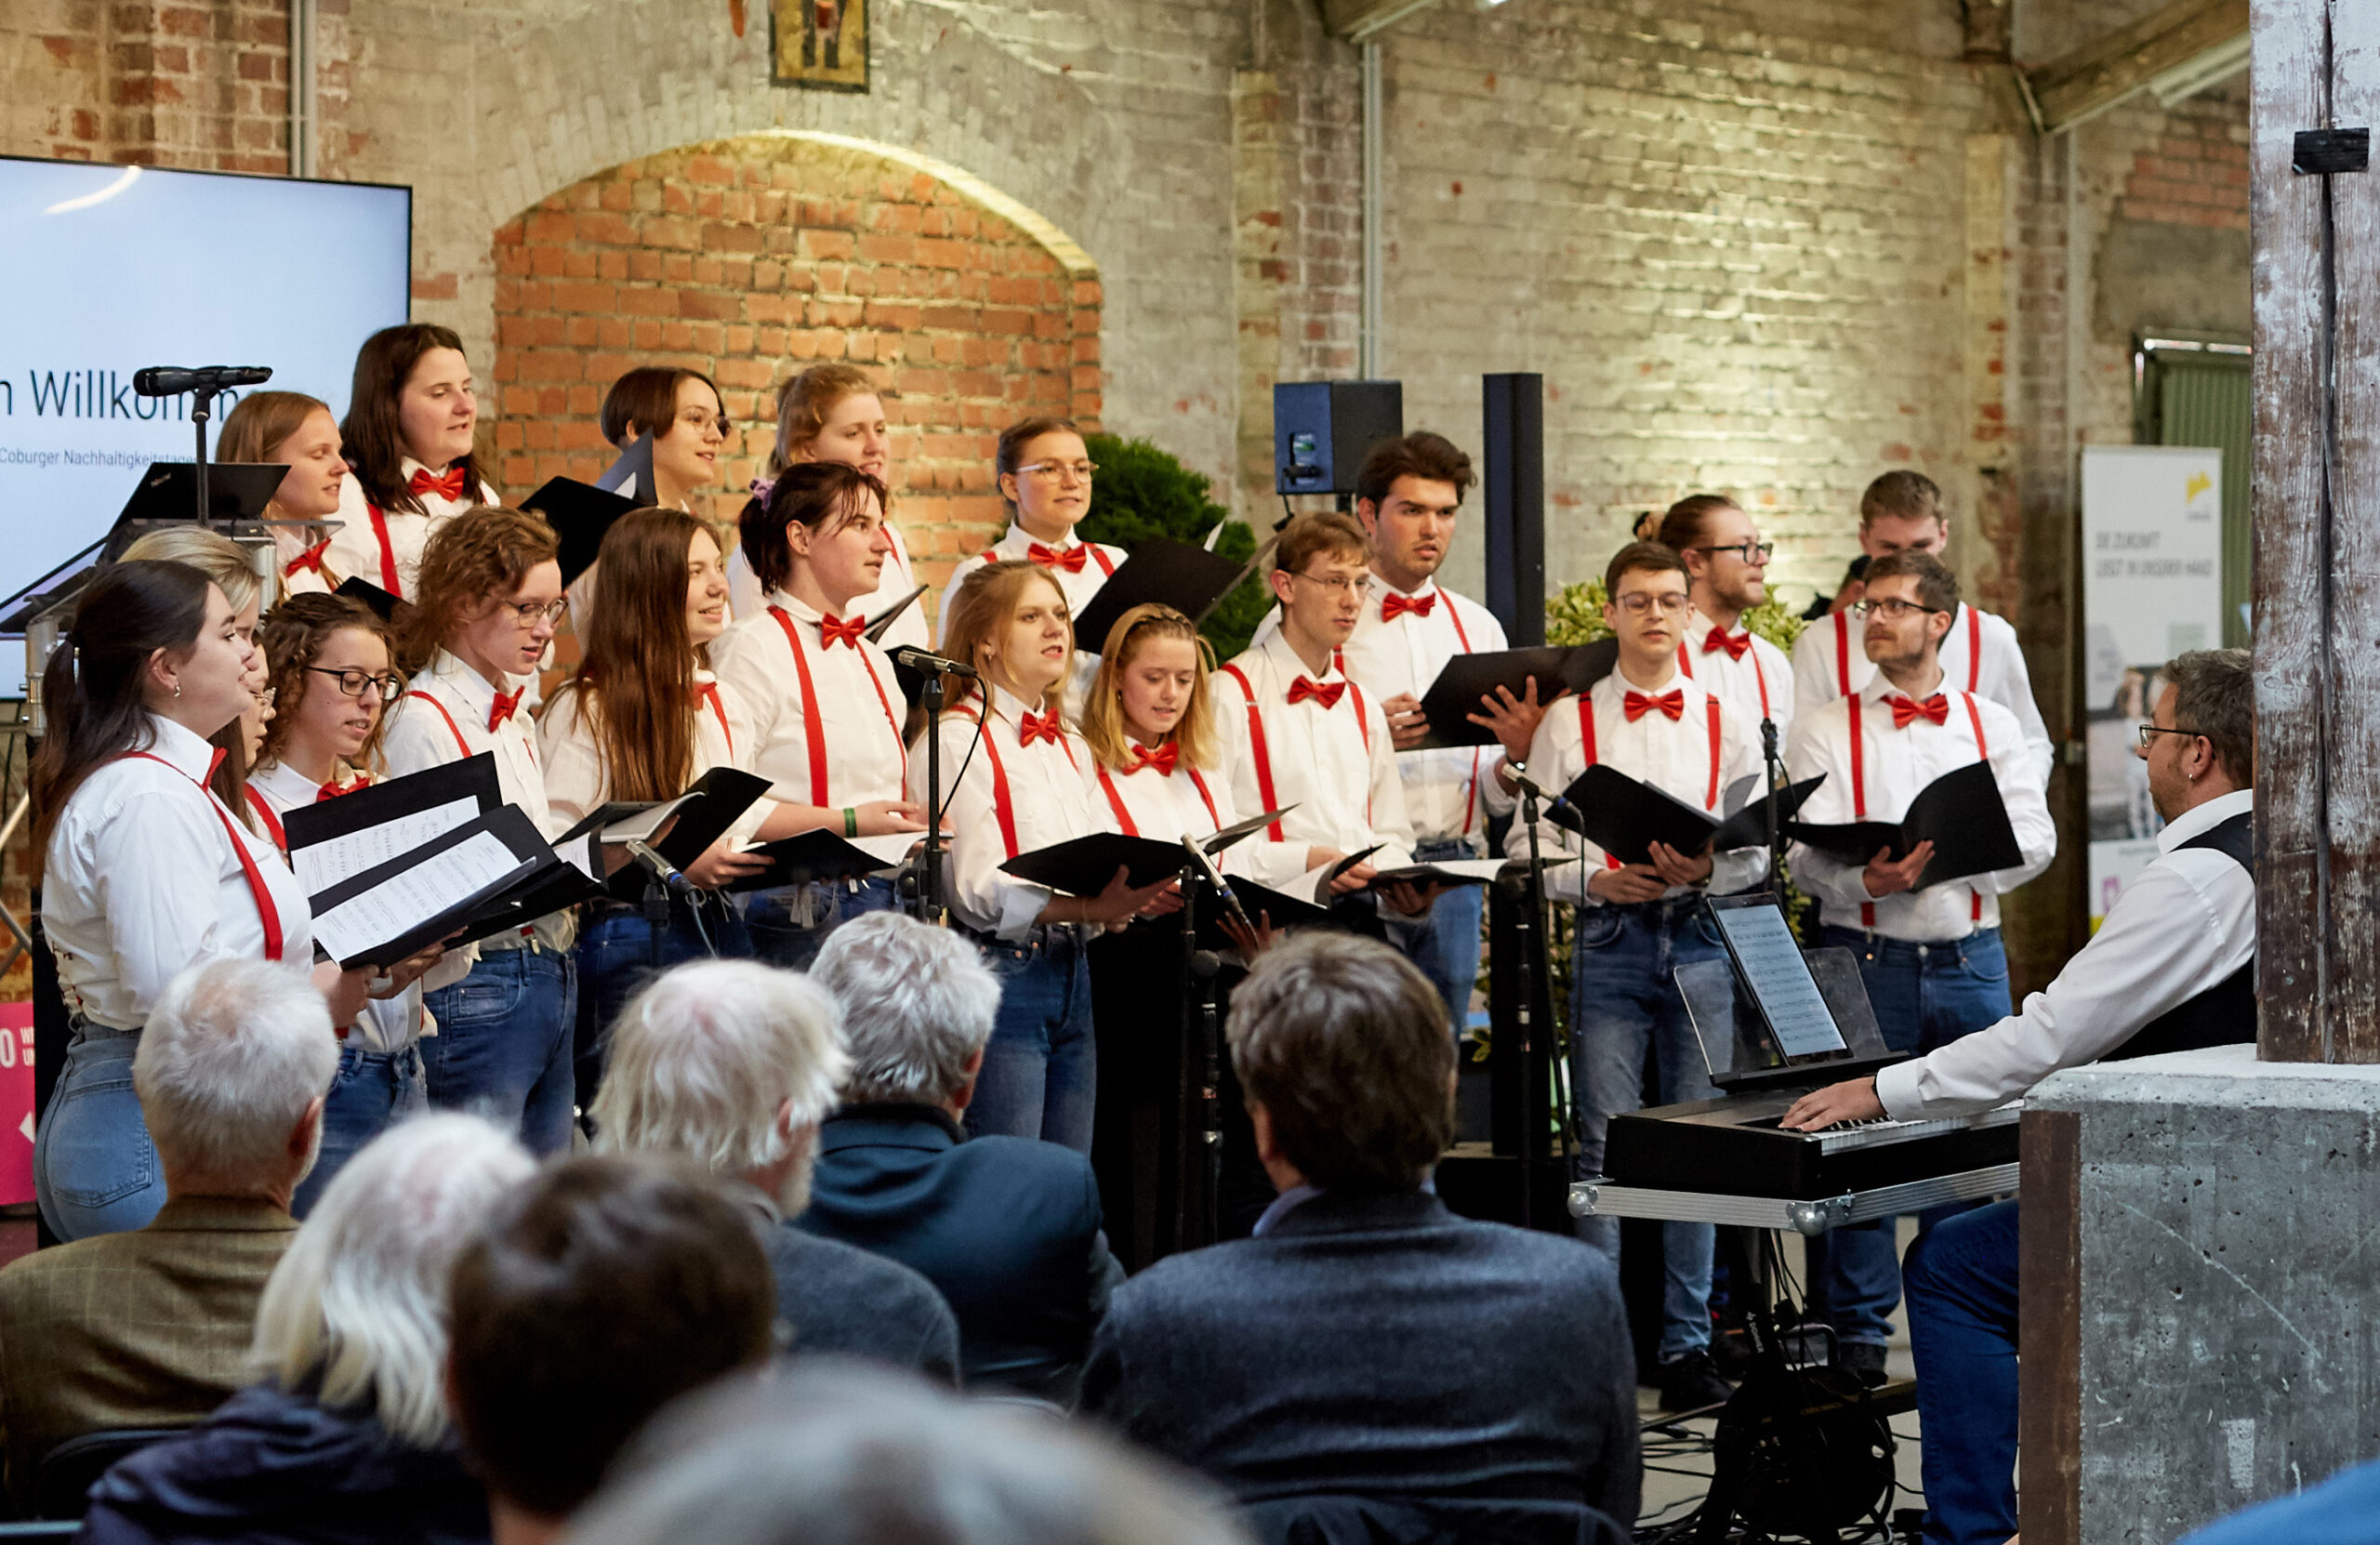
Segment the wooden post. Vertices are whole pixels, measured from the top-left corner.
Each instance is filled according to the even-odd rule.
[[[2254,590],[2256,630],[2259,1055],[2269,1061],[2380,1063],[2380,171],[2307,175],[2292,170],[2299,131],[2368,125],[2380,119],[2380,16],[2369,0],[2256,0],[2253,9],[2252,125],[2254,336]]]

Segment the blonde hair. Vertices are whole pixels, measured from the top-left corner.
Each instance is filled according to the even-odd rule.
[[[864,370],[848,363],[832,362],[810,366],[784,383],[779,389],[777,432],[767,464],[767,474],[773,478],[797,463],[800,453],[823,432],[826,415],[842,401],[855,395],[880,395],[879,389]]]
[[[119,561],[148,561],[181,562],[201,572],[222,591],[231,611],[236,614],[260,600],[261,583],[248,549],[226,535],[194,523],[171,525],[144,534],[126,548]]]
[[[1070,652],[1073,646],[1072,621],[1063,588],[1046,569],[1026,561],[1004,561],[986,564],[967,576],[951,601],[944,639],[945,655],[983,669],[981,652],[1015,614],[1025,588],[1037,580],[1049,586],[1066,619]],[[1063,705],[1065,680],[1064,675],[1045,693],[1041,706],[1047,711],[1057,711]],[[988,689],[962,679],[954,679],[959,690],[951,699],[955,706],[970,694],[980,695]]]
[[[1130,736],[1121,706],[1123,677],[1138,643],[1169,637],[1191,641],[1197,665],[1189,699],[1176,726],[1166,737],[1178,746],[1181,757],[1193,766],[1212,771],[1218,764],[1219,741],[1210,720],[1209,678],[1215,667],[1211,648],[1188,616],[1175,609],[1157,603],[1144,603],[1126,611],[1109,629],[1099,668],[1083,708],[1079,731],[1099,764],[1118,770],[1130,763]]]

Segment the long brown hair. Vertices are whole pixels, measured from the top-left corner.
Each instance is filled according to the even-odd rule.
[[[426,545],[418,572],[416,597],[410,612],[400,614],[399,665],[409,676],[422,669],[456,629],[484,617],[489,607],[518,590],[533,568],[558,556],[555,535],[541,515],[499,507],[474,507],[440,526]]]
[[[74,622],[45,666],[42,685],[47,732],[32,764],[30,785],[33,821],[31,862],[36,880],[60,814],[75,791],[102,764],[152,744],[142,687],[151,657],[157,650],[184,654],[197,643],[212,583],[198,568],[182,562],[137,560],[113,564],[99,574],[77,603]]]
[[[1046,569],[1025,561],[1005,561],[986,564],[966,576],[951,602],[944,638],[944,654],[984,670],[981,653],[1015,614],[1025,588],[1038,579],[1047,584],[1057,597],[1062,613],[1067,610],[1063,589]],[[988,690],[982,682],[961,678],[949,678],[950,701],[955,707],[971,696],[986,694]],[[1055,712],[1062,706],[1066,680],[1064,676],[1044,693],[1043,709]],[[1070,648],[1073,641],[1071,613],[1067,616]]]
[[[228,463],[266,463],[271,461],[271,452],[298,431],[311,413],[329,411],[328,405],[312,397],[292,391],[268,390],[243,397],[225,417],[217,442],[216,459]]]
[[[582,660],[567,690],[577,693],[575,708],[592,732],[612,799],[654,802],[676,798],[692,779],[694,747],[694,677],[698,656],[686,623],[692,541],[707,527],[681,510],[641,508],[619,518],[605,534],[599,550],[594,590],[587,607]]]
[[[1104,766],[1119,770],[1130,763],[1130,738],[1121,704],[1123,676],[1139,647],[1157,639],[1179,638],[1192,642],[1197,667],[1189,699],[1174,730],[1168,734],[1188,764],[1211,771],[1217,767],[1217,733],[1210,720],[1209,678],[1215,667],[1211,648],[1187,615],[1167,605],[1144,602],[1123,613],[1109,630],[1099,668],[1084,706],[1079,730],[1094,757]]]
[[[359,351],[354,367],[349,412],[341,426],[344,459],[370,504],[384,511],[424,512],[419,499],[409,491],[400,469],[407,453],[402,434],[399,406],[404,384],[421,359],[436,348],[463,351],[462,339],[451,329],[432,324],[407,324],[381,330],[368,337]],[[476,496],[483,482],[489,482],[473,451],[453,464],[464,470],[466,493]]]
[[[747,503],[739,523],[739,545],[747,563],[765,592],[785,588],[790,581],[791,559],[786,535],[790,525],[800,523],[818,535],[831,534],[848,522],[864,516],[863,491],[875,494],[881,512],[888,508],[886,486],[873,475],[853,466],[833,462],[805,462],[789,467],[774,480],[766,503]]]
[[[288,720],[310,691],[337,691],[334,683],[313,680],[311,670],[327,640],[338,632],[352,630],[368,634],[393,647],[389,628],[368,606],[350,598],[325,592],[288,596],[267,615],[258,628],[258,642],[266,656],[270,685],[275,692],[276,717],[267,724],[258,758],[261,765],[279,761],[286,743]],[[369,772],[377,766],[390,703],[384,699],[372,730],[357,754],[356,768]]]

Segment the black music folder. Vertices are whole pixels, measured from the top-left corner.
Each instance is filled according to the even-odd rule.
[[[658,501],[657,485],[653,464],[654,434],[649,429],[640,435],[597,480],[596,489],[629,499],[631,508],[651,507]]]
[[[925,840],[923,831],[850,839],[822,827],[746,849],[747,855],[768,860],[768,869],[733,879],[725,889],[734,891],[770,890],[795,885],[854,878],[899,867],[910,849]]]
[[[342,580],[334,592],[340,597],[361,602],[370,609],[386,625],[395,625],[401,614],[411,610],[411,604],[379,586],[361,577],[350,576]]]
[[[1316,927],[1349,928],[1326,908],[1290,896],[1245,878],[1234,877],[1227,879],[1232,892],[1250,921],[1265,923],[1277,931]],[[1236,951],[1239,945],[1221,926],[1229,912],[1218,894],[1202,880],[1195,905],[1195,924],[1200,948],[1223,954]],[[1178,918],[1157,918],[1155,927],[1178,926]]]
[[[1548,812],[1551,819],[1587,839],[1625,864],[1650,864],[1649,845],[1660,841],[1690,856],[1709,846],[1714,852],[1766,845],[1768,797],[1755,800],[1722,819],[1599,762],[1586,769],[1563,794],[1567,808]],[[1822,779],[1822,775],[1780,788],[1774,797],[1781,830]]]
[[[919,585],[871,620],[866,627],[866,635],[870,641],[881,644],[884,635],[894,622],[925,594],[927,586]]]
[[[194,523],[197,515],[196,468],[195,463],[152,462],[140,477],[105,539],[104,558],[112,562],[141,535],[168,525]],[[208,469],[208,513],[210,524],[261,522],[266,508],[289,469],[283,464],[210,463]]]
[[[1582,693],[1617,667],[1617,640],[1604,639],[1582,646],[1516,649],[1453,656],[1419,699],[1429,724],[1429,733],[1415,749],[1493,745],[1497,739],[1491,731],[1468,720],[1501,685],[1517,699],[1524,697],[1528,680],[1535,679],[1540,706],[1566,693]]]
[[[1103,892],[1119,867],[1129,870],[1128,883],[1135,889],[1153,885],[1191,865],[1183,840],[1170,841],[1111,832],[1092,834],[1019,855],[1000,865],[1003,872],[1066,894],[1091,897]],[[1287,813],[1287,807],[1242,821],[1193,841],[1201,853],[1212,857]]]
[[[768,780],[726,765],[710,768],[676,799],[655,803],[612,802],[598,808],[554,841],[560,851],[589,837],[613,846],[641,839],[673,866],[682,870],[701,858],[771,787]],[[647,871],[606,862],[588,865],[599,874],[609,875],[608,887],[616,899],[633,901],[642,894]]]
[[[1882,849],[1896,861],[1924,840],[1935,841],[1936,852],[1916,882],[1920,890],[1970,877],[2019,866],[2025,862],[1990,763],[1978,762],[1957,768],[1935,780],[1914,798],[1899,823],[1871,821],[1834,825],[1792,824],[1787,828],[1789,837],[1845,864],[1863,866]]]
[[[529,818],[517,806],[504,805],[471,819],[402,855],[349,877],[310,896],[314,939],[344,969],[390,966],[442,940],[473,941],[501,931],[508,924],[493,920],[509,903],[557,881],[582,899],[593,883],[556,855]]]
[[[282,819],[292,869],[310,892],[316,892],[420,850],[432,841],[504,804],[492,751],[372,785],[350,794],[290,810]]]
[[[1141,540],[1075,620],[1076,647],[1097,654],[1104,652],[1110,630],[1126,611],[1144,603],[1165,603],[1198,623],[1238,584],[1246,571],[1242,564],[1196,546],[1153,535]]]
[[[595,563],[603,538],[620,517],[642,507],[633,498],[563,477],[555,477],[522,500],[521,508],[542,514],[556,533],[559,562],[564,586],[569,586]]]

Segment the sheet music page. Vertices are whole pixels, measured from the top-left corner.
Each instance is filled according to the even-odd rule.
[[[618,844],[631,840],[653,841],[656,831],[674,815],[691,796],[682,795],[605,826],[601,833],[602,841]]]
[[[292,866],[309,896],[317,895],[343,880],[397,858],[476,818],[481,813],[476,798],[467,797],[317,844],[295,849],[289,855]]]
[[[1734,956],[1788,1059],[1844,1050],[1846,1044],[1781,913],[1772,906],[1718,907],[1713,911],[1733,949]]]
[[[520,869],[522,861],[495,834],[483,832],[312,918],[313,936],[335,959],[347,959],[402,935]]]

